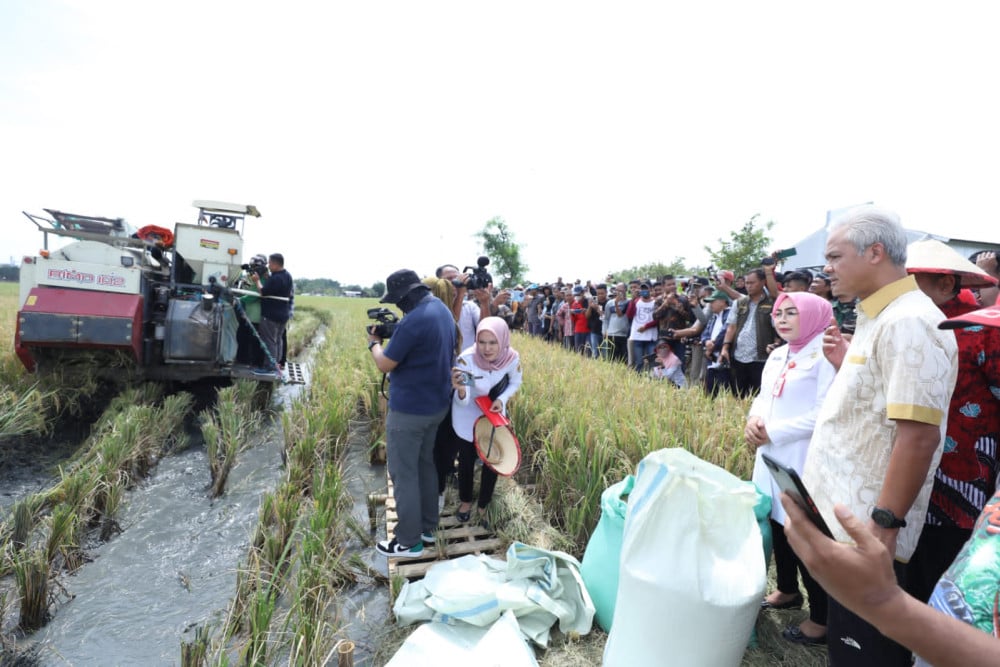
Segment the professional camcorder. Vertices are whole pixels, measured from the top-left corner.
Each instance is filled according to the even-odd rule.
[[[387,308],[372,308],[367,310],[367,314],[370,319],[377,320],[379,324],[374,324],[366,326],[366,331],[370,334],[385,339],[391,338],[399,320],[398,316]]]
[[[493,283],[493,278],[487,271],[485,267],[489,265],[490,261],[488,257],[484,256],[480,256],[477,260],[477,267],[466,266],[463,270],[463,273],[469,273],[468,278],[464,283],[460,281],[456,281],[456,286],[464,286],[471,290],[487,288]]]
[[[248,273],[256,273],[259,277],[263,278],[267,276],[268,270],[267,258],[262,255],[256,255],[247,263],[241,265],[242,270]]]

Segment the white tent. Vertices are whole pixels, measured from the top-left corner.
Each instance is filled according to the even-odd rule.
[[[825,264],[825,248],[831,222],[839,218],[847,209],[828,212],[827,223],[792,246],[797,252],[787,260],[780,269],[785,271],[797,268],[821,269]],[[1000,241],[974,240],[949,236],[945,234],[906,229],[908,243],[927,238],[933,238],[946,244],[964,257],[968,257],[974,253],[985,250],[1000,252]],[[996,238],[994,234],[979,234],[979,238]]]

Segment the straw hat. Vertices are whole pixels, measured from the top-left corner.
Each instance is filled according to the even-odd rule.
[[[947,330],[952,329],[963,328],[971,326],[986,326],[996,328],[1000,328],[1000,305],[994,305],[980,309],[968,312],[945,320],[938,324],[938,328]]]
[[[951,274],[959,277],[961,287],[969,288],[995,286],[999,281],[942,242],[932,239],[926,239],[911,243],[908,247],[906,268],[909,274],[918,273]]]
[[[521,452],[518,440],[509,425],[503,425],[495,426],[488,416],[484,415],[476,420],[474,427],[474,443],[479,456],[485,464],[501,476],[511,476],[518,470],[521,460]]]

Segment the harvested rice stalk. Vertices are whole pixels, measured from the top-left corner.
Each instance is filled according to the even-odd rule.
[[[32,632],[42,627],[48,620],[50,616],[48,609],[48,590],[50,566],[44,552],[40,550],[34,550],[30,552],[24,552],[15,559],[14,570],[20,598],[20,605],[19,628],[25,632]]]

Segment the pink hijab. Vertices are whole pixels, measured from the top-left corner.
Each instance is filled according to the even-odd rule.
[[[478,344],[474,344],[474,360],[477,366],[485,370],[493,371],[502,369],[519,356],[515,349],[510,347],[510,333],[506,321],[499,317],[492,316],[482,319],[479,323],[476,330],[477,338],[481,331],[489,331],[495,335],[499,344],[499,353],[494,361],[488,361],[479,354]]]
[[[772,311],[780,308],[785,300],[791,300],[799,312],[799,332],[796,339],[788,341],[791,353],[797,352],[828,327],[833,316],[832,307],[829,301],[824,298],[808,292],[783,292],[777,297]]]

